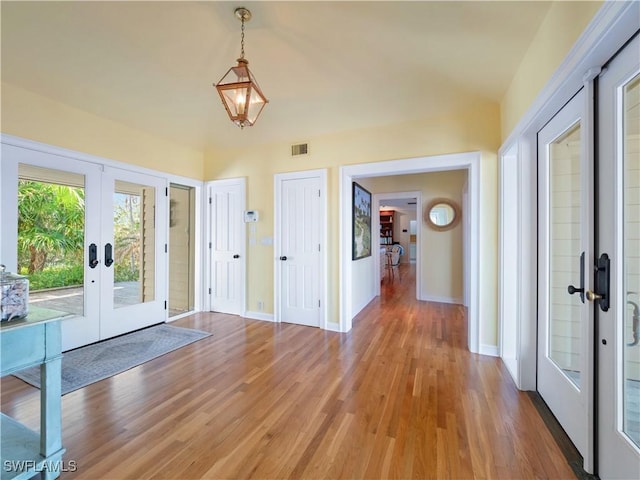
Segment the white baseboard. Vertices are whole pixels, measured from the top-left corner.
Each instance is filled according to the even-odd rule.
[[[275,321],[274,316],[273,314],[265,313],[263,312],[245,311],[243,317],[250,319],[265,321],[273,322]]]
[[[458,298],[441,296],[426,295],[422,295],[421,300],[426,301],[442,303],[455,304],[463,304],[462,298]]]
[[[340,333],[343,333],[341,329],[340,330],[340,325],[339,323],[327,322],[325,325],[324,330]]]
[[[481,344],[479,354],[484,355],[496,357],[499,357],[499,351],[498,346],[493,345]]]

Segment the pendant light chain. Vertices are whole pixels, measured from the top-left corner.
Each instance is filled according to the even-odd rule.
[[[245,53],[244,48],[245,28],[245,16],[243,15],[241,19],[241,58],[244,59]]]

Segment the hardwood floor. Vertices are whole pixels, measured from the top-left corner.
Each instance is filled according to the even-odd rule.
[[[202,313],[174,322],[178,325],[211,331],[214,335],[123,373],[63,396],[63,441],[66,448],[65,462],[76,461],[77,471],[62,473],[62,479],[198,479],[277,479],[489,478],[575,478],[527,394],[517,391],[500,359],[470,354],[466,348],[466,313],[464,307],[415,301],[414,272],[404,270],[401,281],[383,282],[384,293],[355,318],[352,332],[340,334],[302,326],[254,321],[222,314]],[[39,412],[38,391],[11,376],[2,379],[2,411],[37,429]]]

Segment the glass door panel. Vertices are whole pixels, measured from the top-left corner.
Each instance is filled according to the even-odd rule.
[[[578,122],[549,144],[550,192],[550,254],[549,258],[550,286],[548,356],[564,374],[576,387],[580,388],[581,302],[578,295],[567,295],[567,286],[575,283],[580,276],[580,265],[577,259],[577,253],[581,251],[581,165],[580,150],[581,130]]]
[[[622,332],[623,361],[622,378],[620,384],[622,391],[623,430],[633,443],[640,448],[640,281],[640,75],[636,75],[622,90],[623,136],[622,142],[623,148],[623,210],[624,250],[623,271],[623,285],[622,292],[626,295],[622,318],[623,325]]]
[[[18,172],[18,271],[29,278],[30,286],[29,304],[71,313],[84,316],[84,286],[85,200],[85,175],[24,164],[19,164]]]
[[[142,185],[116,180],[113,201],[113,217],[114,239],[112,255],[114,272],[114,284],[113,295],[114,309],[155,300],[155,218],[155,187]]]

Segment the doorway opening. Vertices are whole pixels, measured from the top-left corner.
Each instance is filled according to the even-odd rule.
[[[168,308],[170,318],[185,314],[195,309],[195,250],[196,244],[195,223],[195,188],[171,183],[169,192],[170,196],[169,205],[169,285]]]
[[[381,162],[342,167],[340,171],[341,183],[340,199],[341,225],[341,233],[340,318],[340,331],[349,331],[352,327],[352,319],[356,311],[352,301],[355,262],[351,260],[352,218],[351,208],[352,202],[352,181],[377,177],[457,170],[466,170],[468,187],[468,212],[462,212],[468,219],[469,255],[469,312],[468,345],[471,352],[480,353],[479,333],[482,328],[483,321],[479,306],[479,285],[478,278],[480,266],[479,255],[480,170],[480,152],[466,153]],[[374,276],[375,263],[371,261],[369,268]],[[420,265],[420,254],[418,250],[416,266]],[[362,265],[358,265],[358,275],[362,274]]]
[[[379,274],[375,294],[380,296],[380,282],[386,279],[400,280],[400,264],[409,263],[410,251],[417,255],[418,251],[415,245],[420,243],[421,230],[416,223],[418,205],[422,205],[422,191],[413,191],[381,193],[374,192],[386,189],[384,183],[394,182],[394,177],[380,177],[365,180],[374,194],[374,205],[373,232],[379,232],[379,235],[372,235],[375,240],[373,250],[377,254],[375,258],[378,262],[376,270]],[[416,274],[415,285],[415,298],[421,300],[421,276]],[[409,222],[413,220],[416,224],[416,233],[412,236],[409,232]],[[414,264],[419,264],[414,256]],[[415,178],[411,181],[419,183]]]

